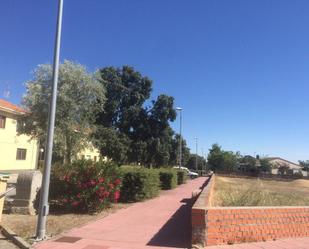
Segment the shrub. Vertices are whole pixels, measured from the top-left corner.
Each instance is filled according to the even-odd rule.
[[[161,185],[161,189],[166,190],[175,188],[177,185],[177,171],[173,169],[159,169],[159,174]]]
[[[120,196],[120,187],[121,181],[119,177],[119,172],[118,167],[111,163],[107,162],[99,162],[95,163],[89,160],[80,160],[67,165],[56,165],[53,167],[51,179],[51,199],[56,202],[56,204],[72,211],[82,211],[92,213],[99,211],[109,206],[113,202],[117,202]]]
[[[122,185],[121,188],[121,201],[126,202],[133,202],[151,198],[156,196],[159,194],[160,188],[159,171],[154,169],[128,167],[126,168],[121,168]]]
[[[178,185],[183,184],[186,182],[187,178],[187,172],[183,170],[178,170],[177,173],[177,183]]]

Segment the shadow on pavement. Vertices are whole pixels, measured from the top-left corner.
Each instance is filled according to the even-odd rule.
[[[194,199],[184,199],[180,202],[185,203],[185,204],[181,206],[165,224],[153,238],[149,241],[147,245],[151,246],[174,247],[186,248],[190,248],[191,244],[191,208],[194,202]]]

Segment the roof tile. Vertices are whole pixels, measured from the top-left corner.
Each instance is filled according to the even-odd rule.
[[[22,114],[26,113],[28,112],[24,109],[18,106],[3,99],[0,99],[0,109],[6,109],[10,111],[16,112]]]

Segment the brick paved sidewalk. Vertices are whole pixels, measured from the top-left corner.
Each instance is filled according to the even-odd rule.
[[[84,226],[73,230],[65,234],[57,240],[42,242],[35,246],[36,249],[133,249],[140,249],[144,248],[155,249],[187,248],[190,247],[191,233],[191,223],[190,219],[191,209],[191,195],[192,191],[202,186],[207,178],[197,178],[173,190],[163,191],[159,197],[143,202],[137,203],[125,209],[121,209],[115,213]]]

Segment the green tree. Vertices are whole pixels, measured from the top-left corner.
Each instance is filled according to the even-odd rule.
[[[207,159],[208,164],[211,170],[222,170],[224,169],[224,165],[223,152],[221,148],[222,147],[217,144],[213,144],[211,149],[209,149],[209,153]]]
[[[143,141],[147,142],[147,153],[148,157],[144,163],[158,167],[161,166],[168,165],[170,158],[170,151],[172,147],[172,142],[174,133],[169,124],[169,122],[173,122],[176,118],[176,111],[173,106],[174,106],[174,98],[163,94],[157,97],[157,100],[152,102],[153,106],[149,111],[148,119],[145,119],[144,126],[148,126],[147,129],[148,133],[141,134],[147,138]],[[137,141],[133,136],[133,142]]]
[[[240,157],[240,153],[234,153],[230,151],[225,151],[220,148],[222,147],[217,144],[213,144],[211,150],[210,148],[207,160],[211,170],[227,171],[230,172],[234,171],[236,167]]]
[[[97,80],[97,75],[88,72],[84,66],[66,60],[61,66],[60,64],[59,74],[57,104],[55,125],[54,142],[54,152],[55,156],[64,160],[64,162],[70,162],[73,157],[89,143],[89,136],[92,131],[96,116],[96,114],[102,111],[105,99],[104,88]],[[25,133],[37,138],[44,144],[46,139],[47,124],[49,107],[49,100],[51,95],[52,73],[52,65],[40,65],[35,69],[33,78],[26,83],[26,93],[23,99],[23,104],[30,113],[22,121],[23,125],[18,125],[19,133]]]
[[[246,169],[245,172],[256,173],[258,173],[259,164],[260,160],[256,158],[249,155],[244,155],[246,156],[241,156],[239,159],[239,164]]]
[[[101,84],[105,87],[107,100],[104,106],[104,110],[98,116],[96,124],[98,128],[95,135],[96,143],[100,148],[101,152],[108,157],[116,161],[123,159],[119,163],[123,163],[124,159],[128,163],[137,163],[155,167],[166,165],[171,161],[171,153],[174,133],[170,126],[170,122],[174,121],[176,117],[176,112],[173,106],[174,102],[174,98],[166,95],[159,95],[155,101],[150,102],[150,105],[146,105],[151,93],[152,87],[152,81],[148,78],[143,76],[131,67],[127,66],[120,68],[108,67],[100,70]],[[115,147],[112,151],[106,147],[110,144],[123,143],[119,152]],[[107,129],[118,135],[105,136]],[[118,139],[121,135],[122,139]],[[120,153],[123,156],[119,157]]]
[[[193,170],[196,170],[196,159],[197,161],[197,170],[205,170],[206,168],[206,161],[204,157],[197,155],[196,157],[196,154],[191,154],[190,153],[189,158],[187,162],[186,167]]]
[[[299,164],[304,168],[302,169],[308,172],[309,172],[309,160],[304,161],[300,160],[299,161],[298,160]]]
[[[264,158],[260,159],[260,166],[261,164],[260,169],[260,171],[265,172],[271,172],[272,168],[270,163],[268,159],[267,158]]]
[[[170,155],[170,160],[169,165],[179,165],[179,148],[180,136],[179,134],[175,134],[172,141]],[[182,166],[187,165],[190,155],[190,150],[187,146],[186,141],[182,136],[182,144],[181,142],[182,148]]]
[[[107,127],[99,126],[96,130],[92,135],[94,145],[98,148],[99,148],[100,152],[101,155],[111,159],[119,165],[126,163],[128,160],[127,156],[129,148],[130,142],[129,138],[125,135],[126,134],[121,133],[112,127]]]
[[[143,113],[143,104],[150,96],[152,88],[152,81],[148,78],[143,76],[131,67],[127,66],[123,66],[122,68],[107,67],[99,70],[100,78],[100,82],[106,90],[106,96],[107,100],[104,105],[104,110],[98,116],[97,123],[106,127],[115,127],[126,134],[132,133],[133,126],[140,125],[139,118],[142,111]]]

